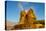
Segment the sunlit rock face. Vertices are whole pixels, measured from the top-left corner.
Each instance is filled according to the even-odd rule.
[[[26,13],[25,11],[21,11],[20,16],[20,20],[19,24],[24,24]]]
[[[30,10],[27,12],[27,17],[29,24],[31,23],[32,25],[33,23],[36,19],[36,17],[32,9],[28,9]]]

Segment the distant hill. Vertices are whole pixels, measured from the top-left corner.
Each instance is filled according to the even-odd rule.
[[[15,25],[17,24],[10,21],[6,21],[6,25],[5,23],[7,30],[11,30],[9,29],[13,28],[14,24]]]

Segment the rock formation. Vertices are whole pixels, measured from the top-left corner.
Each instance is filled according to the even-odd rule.
[[[32,28],[36,28],[35,24],[32,23],[36,20],[36,17],[32,9],[30,8],[26,14],[25,10],[20,12],[20,20],[19,24],[14,26],[16,30],[17,29],[25,29]]]
[[[26,13],[25,10],[21,11],[20,14],[20,20],[18,24],[13,27],[15,28],[12,28],[12,30],[17,29],[29,29],[42,27],[44,26],[41,24],[34,24],[35,20],[36,22],[36,17],[32,9],[30,8]],[[38,26],[39,25],[41,26]]]
[[[30,10],[26,13],[25,11],[21,11],[20,16],[20,24],[21,24],[25,23],[23,24],[27,23],[25,24],[29,23],[27,24],[32,23],[36,20],[36,17],[32,9],[28,9]]]

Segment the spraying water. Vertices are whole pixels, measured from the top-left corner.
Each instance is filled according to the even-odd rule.
[[[27,14],[28,10],[25,10],[23,7],[21,1],[20,3],[19,1],[18,6],[21,10],[21,11],[25,11]]]
[[[21,10],[25,10],[24,9],[22,5],[20,1],[18,5]]]

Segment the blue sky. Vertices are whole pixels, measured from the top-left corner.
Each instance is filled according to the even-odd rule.
[[[7,20],[9,20],[13,22],[18,22],[20,17],[19,18],[20,14],[20,11],[24,9],[26,10],[32,8],[34,10],[37,20],[44,20],[45,18],[44,19],[45,14],[44,16],[45,12],[44,7],[45,9],[44,4],[45,3],[38,3],[28,2],[24,2],[12,1],[8,1],[7,4],[7,11],[6,16],[7,14]]]

